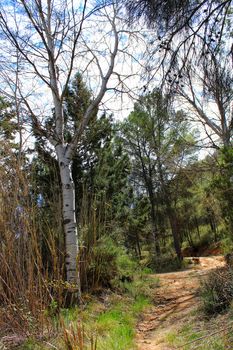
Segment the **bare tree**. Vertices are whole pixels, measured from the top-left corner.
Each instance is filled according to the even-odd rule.
[[[78,287],[80,296],[80,283],[77,263],[78,257],[78,234],[77,230],[74,186],[71,169],[73,159],[81,136],[93,114],[99,106],[106,92],[112,88],[108,86],[110,77],[115,74],[118,88],[124,89],[126,77],[121,78],[120,74],[114,69],[117,53],[123,54],[128,33],[122,28],[117,30],[117,24],[119,20],[119,12],[115,5],[89,9],[86,0],[76,6],[74,1],[62,0],[16,0],[11,3],[3,2],[0,6],[0,22],[2,46],[1,55],[8,59],[2,67],[2,70],[14,67],[15,57],[11,55],[14,49],[20,54],[22,61],[22,68],[18,76],[17,92],[20,96],[20,101],[24,104],[36,130],[54,149],[59,166],[62,186],[63,210],[63,219],[66,242],[66,259],[67,281]],[[84,113],[81,123],[74,133],[70,143],[66,143],[64,135],[64,117],[63,104],[66,91],[73,73],[77,68],[78,63],[80,68],[80,72],[90,79],[95,92],[90,104]],[[48,130],[45,126],[47,97],[44,91],[48,91],[52,97],[52,101],[48,103],[53,112],[54,125]],[[35,108],[39,105],[44,107],[44,115]],[[35,98],[35,88],[44,92]],[[119,44],[123,35],[123,45]],[[95,47],[90,43],[94,41]]]
[[[233,112],[232,108],[233,96],[233,81],[231,65],[228,57],[223,51],[216,55],[213,51],[210,51],[208,55],[208,59],[195,61],[187,61],[182,73],[181,78],[177,77],[175,79],[176,81],[172,88],[177,97],[181,97],[183,102],[185,101],[192,112],[192,117],[194,121],[200,121],[213,147],[217,148],[222,145],[228,147],[232,144],[233,122]],[[168,78],[173,82],[174,71],[171,71]]]
[[[200,1],[156,1],[138,0],[134,2],[129,0],[125,2],[132,19],[143,17],[151,30],[148,35],[148,45],[147,70],[148,82],[153,84],[155,76],[161,76],[162,86],[169,90],[176,101],[178,96],[188,103],[194,121],[199,120],[207,135],[207,139],[211,141],[212,146],[216,148],[220,144],[229,146],[232,135],[232,59],[233,49],[231,34],[232,27],[231,0],[221,1],[210,1],[206,0]]]

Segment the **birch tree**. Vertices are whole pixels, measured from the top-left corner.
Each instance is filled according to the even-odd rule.
[[[117,54],[124,55],[128,33],[122,28],[118,30],[119,12],[115,5],[90,8],[88,1],[78,2],[63,0],[16,0],[14,1],[3,1],[0,6],[0,22],[2,47],[1,54],[5,61],[3,68],[14,71],[15,58],[12,52],[16,49],[20,56],[21,64],[21,69],[18,73],[18,82],[17,89],[21,103],[23,103],[27,114],[37,132],[52,146],[59,165],[62,188],[63,210],[63,220],[66,244],[66,261],[67,281],[80,289],[78,266],[78,235],[75,211],[75,195],[71,169],[72,161],[78,146],[81,135],[87,126],[94,112],[98,109],[106,92],[113,89],[109,82],[111,76],[115,74],[115,80],[118,90],[123,87],[126,77],[121,79],[121,75],[114,69]],[[90,103],[83,113],[82,120],[75,130],[69,143],[65,143],[64,132],[64,99],[71,77],[78,68],[81,75],[90,81],[93,88],[93,96]],[[45,120],[49,109],[52,110],[53,124],[49,129],[45,127]],[[120,44],[123,36],[124,45]],[[4,90],[4,82],[1,89]],[[36,91],[42,93],[36,95]]]

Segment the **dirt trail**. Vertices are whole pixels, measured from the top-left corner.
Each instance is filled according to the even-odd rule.
[[[156,275],[160,280],[160,287],[156,290],[155,297],[156,306],[149,310],[143,315],[143,319],[138,323],[137,332],[137,340],[138,350],[172,350],[164,341],[164,334],[174,327],[174,324],[183,320],[187,314],[197,307],[199,301],[196,293],[200,283],[200,278],[210,270],[224,265],[223,257],[219,256],[215,256],[211,257],[199,257],[199,264],[193,265],[189,270]]]

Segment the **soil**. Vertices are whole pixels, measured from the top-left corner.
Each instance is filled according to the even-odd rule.
[[[199,303],[197,292],[200,284],[200,280],[212,269],[223,266],[225,264],[223,256],[213,256],[211,257],[188,258],[192,264],[188,270],[169,273],[158,274],[154,275],[160,279],[160,287],[156,289],[154,297],[155,305],[152,309],[146,311],[139,322],[137,328],[137,342],[138,350],[171,350],[172,348],[167,345],[165,341],[165,335],[172,329],[174,329],[174,324],[181,324],[185,322],[185,318],[195,309],[196,309]]]

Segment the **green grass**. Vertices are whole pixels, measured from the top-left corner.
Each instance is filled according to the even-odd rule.
[[[143,296],[139,296],[137,299],[127,296],[112,295],[110,298],[109,304],[106,309],[101,311],[99,303],[91,303],[86,310],[81,312],[76,309],[74,310],[63,310],[64,320],[66,324],[75,323],[80,316],[82,320],[84,327],[88,335],[97,334],[97,350],[128,350],[136,348],[134,342],[136,325],[139,314],[147,307],[151,305],[149,299]]]
[[[139,297],[146,297],[150,299],[152,299],[153,295],[153,291],[159,286],[159,279],[155,277],[151,278],[150,275],[144,274],[146,275],[141,275],[140,278],[136,278],[133,282],[125,282],[120,285],[120,288],[131,297],[135,299]]]
[[[117,305],[112,309],[103,313],[97,318],[96,323],[97,331],[99,335],[98,349],[103,350],[111,349],[116,350],[131,349],[133,346],[134,335],[135,319],[135,313],[134,315],[132,304],[128,307],[123,303]]]
[[[72,324],[75,330],[80,319],[87,339],[84,349],[80,350],[91,350],[90,341],[88,341],[92,336],[97,338],[97,350],[131,350],[135,349],[135,333],[137,321],[140,314],[148,307],[152,306],[152,290],[158,286],[159,282],[157,278],[152,278],[146,273],[139,273],[134,279],[132,283],[126,282],[122,284],[118,293],[108,292],[101,298],[101,302],[96,299],[88,297],[88,302],[85,309],[81,310],[77,307],[61,310],[61,317],[66,328],[69,329]],[[48,350],[53,348],[41,342],[37,342],[33,340],[28,340],[24,345],[20,347],[20,350]],[[62,333],[54,339],[48,340],[56,349],[65,350]],[[58,320],[53,319],[54,325],[58,325]]]
[[[187,324],[183,326],[178,330],[177,329],[167,333],[165,339],[168,344],[174,347],[182,348],[182,350],[190,350],[194,349],[203,350],[223,350],[227,348],[232,343],[233,339],[233,332],[229,333],[231,334],[224,335],[224,333],[219,333],[212,335],[210,335],[222,327],[222,324],[216,326],[211,329],[210,324],[205,322],[201,323],[197,328],[197,321],[193,320]],[[202,339],[198,338],[205,337]]]
[[[191,325],[185,325],[178,331],[180,332],[175,331],[169,332],[166,336],[166,340],[168,344],[175,346],[181,346],[184,344],[195,340],[202,336],[202,332],[198,332],[198,333],[194,331],[193,330]]]
[[[126,350],[135,348],[134,340],[135,336],[135,330],[138,317],[141,312],[147,307],[151,305],[149,299],[143,296],[139,296],[139,297],[135,299],[131,297],[117,297],[113,298],[112,304],[108,309],[96,316],[95,322],[88,325],[90,330],[90,326],[95,328],[98,335],[98,350]]]

